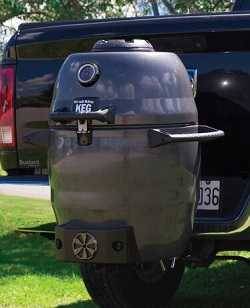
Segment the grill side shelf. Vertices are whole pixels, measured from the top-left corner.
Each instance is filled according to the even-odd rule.
[[[195,142],[193,141],[201,142],[205,142],[212,141],[216,139],[224,136],[224,131],[213,128],[208,126],[202,125],[193,125],[189,126],[177,127],[170,128],[148,129],[148,141],[149,147],[153,148],[171,143],[178,142]]]

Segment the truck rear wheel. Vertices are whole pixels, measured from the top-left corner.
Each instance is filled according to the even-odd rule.
[[[170,267],[170,262],[165,261],[164,265],[159,262],[147,264],[133,265],[130,264],[126,265],[89,264],[81,264],[81,273],[87,289],[94,302],[100,307],[105,308],[136,308],[140,307],[147,308],[160,308],[165,307],[171,299],[178,288],[183,274],[185,266],[181,261],[177,261],[174,268]]]

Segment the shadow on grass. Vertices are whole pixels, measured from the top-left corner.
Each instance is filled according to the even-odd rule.
[[[185,274],[181,286],[176,295],[171,306],[175,308],[193,308],[197,307],[210,308],[250,307],[250,290],[249,267],[243,263],[229,262],[216,262],[213,266],[207,269],[196,269],[192,270],[188,269]],[[55,259],[54,250],[54,243],[44,238],[34,235],[24,235],[15,233],[11,233],[4,236],[0,237],[0,259],[1,277],[8,277],[28,274],[33,274],[54,276],[58,278],[71,278],[79,275],[78,266],[67,263],[61,263]],[[96,307],[92,301],[81,301],[67,305],[57,307],[70,307],[75,308],[79,307],[88,308],[92,308]]]
[[[91,301],[79,301],[77,302],[72,304],[62,305],[57,306],[57,308],[97,308],[97,306]]]
[[[221,297],[213,297],[213,295],[207,296],[205,295],[201,297],[193,296],[181,297],[179,294],[179,298],[175,298],[169,308],[223,308],[245,308],[249,307],[249,299],[239,298],[240,297],[234,298],[231,294],[227,294],[226,288],[225,291],[224,289],[225,294],[222,294]]]
[[[42,237],[38,235],[23,234],[17,233],[12,233],[0,237],[0,257],[1,277],[8,276],[8,277],[12,276],[25,275],[26,273],[35,274],[42,274],[55,276],[59,278],[71,277],[74,275],[79,275],[78,267],[73,264],[58,262],[55,257],[54,242]]]
[[[181,285],[173,301],[172,307],[177,308],[190,307],[194,308],[198,307],[209,308],[228,308],[232,307],[237,308],[250,307],[250,291],[249,268],[246,264],[238,262],[215,262],[210,268],[188,269],[185,274]]]
[[[75,264],[59,262],[55,257],[54,241],[51,241],[38,235],[25,234],[14,232],[0,237],[0,260],[1,278],[8,278],[21,276],[25,276],[27,273],[31,275],[46,276],[55,277],[59,279],[75,278],[80,275],[78,265]],[[57,306],[60,307],[73,307],[96,308],[96,305],[90,300],[83,301],[72,304]]]

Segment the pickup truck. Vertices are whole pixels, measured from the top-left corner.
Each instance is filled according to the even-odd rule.
[[[250,15],[239,13],[250,8],[248,1],[236,1],[234,8],[235,13],[227,14],[172,16],[157,18],[144,18],[103,21],[28,23],[20,25],[17,31],[9,41],[6,46],[0,68],[0,163],[2,168],[10,174],[47,174],[48,115],[55,79],[62,63],[69,54],[79,52],[89,51],[95,42],[99,39],[125,37],[132,37],[148,39],[157,51],[171,51],[178,54],[188,69],[197,70],[198,74],[198,91],[196,100],[202,122],[205,118],[212,122],[221,117],[224,125],[228,125],[227,120],[232,116],[230,123],[238,117],[241,110],[246,116],[246,112],[249,92],[247,86],[249,69],[248,64],[248,36]],[[221,149],[227,151],[228,159],[234,156],[235,166],[228,167],[226,161],[221,158],[223,151],[213,151],[213,146],[209,151],[209,159],[216,160],[215,170],[223,169],[232,174],[245,172],[249,165],[242,155],[240,160],[226,142]],[[233,128],[235,147],[244,137],[238,135],[244,128],[244,120],[241,128]],[[218,108],[222,108],[222,101],[225,101],[227,117],[220,114]],[[208,163],[207,168],[214,174]],[[227,83],[228,78],[235,81]],[[220,85],[221,80],[226,81]]]
[[[246,134],[250,129],[249,113],[250,109],[250,46],[249,42],[250,28],[250,13],[237,11],[223,14],[171,16],[155,18],[135,18],[104,21],[28,23],[20,25],[18,30],[9,41],[6,46],[0,68],[0,160],[2,168],[11,174],[30,173],[42,174],[47,172],[48,124],[48,114],[53,93],[54,83],[62,63],[70,53],[89,51],[97,40],[117,38],[139,38],[148,40],[157,51],[169,51],[177,53],[187,68],[198,74],[198,85],[196,99],[200,123],[210,125],[224,130],[227,136],[221,141],[202,146],[202,162],[201,174],[203,178],[212,180],[208,186],[205,181],[201,183],[201,194],[197,221],[205,216],[208,224],[196,224],[200,232],[205,225],[205,230],[226,230],[241,212],[242,194],[247,185],[250,173],[250,142]],[[222,224],[208,220],[215,216],[224,219]],[[224,209],[220,206],[220,202],[228,204]],[[230,187],[235,187],[233,196]]]
[[[250,12],[235,11],[227,13],[204,15],[189,15],[124,19],[104,21],[40,23],[22,24],[16,34],[11,38],[6,47],[0,70],[0,155],[2,167],[11,174],[23,171],[41,173],[46,172],[47,164],[48,134],[48,115],[53,94],[54,84],[62,63],[70,54],[90,51],[93,45],[100,40],[123,38],[130,40],[135,38],[148,40],[157,51],[168,51],[177,53],[193,77],[197,77],[197,89],[195,99],[199,116],[199,123],[223,130],[226,134],[223,139],[201,146],[201,177],[198,202],[193,233],[192,251],[196,264],[209,265],[214,259],[217,252],[223,250],[250,250],[249,244],[250,148],[250,140],[247,135],[250,130],[250,46],[249,40],[250,30]],[[240,3],[236,3],[235,9],[241,8]]]

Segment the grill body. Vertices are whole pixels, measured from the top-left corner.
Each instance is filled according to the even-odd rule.
[[[188,75],[182,63],[176,55],[169,53],[162,53],[140,48],[129,50],[123,47],[119,50],[103,50],[99,48],[90,53],[74,54],[68,57],[61,68],[55,87],[51,113],[70,113],[81,110],[78,104],[92,102],[92,108],[99,110],[111,108],[114,115],[113,123],[103,123],[94,119],[82,121],[72,120],[51,125],[50,134],[49,168],[52,193],[52,202],[58,223],[56,238],[63,243],[63,248],[58,249],[58,254],[61,259],[76,261],[84,261],[72,253],[72,242],[77,234],[87,232],[96,238],[98,249],[92,259],[88,256],[84,262],[118,263],[155,260],[160,258],[181,256],[187,247],[192,231],[200,160],[198,142],[178,142],[156,147],[149,147],[148,133],[150,129],[173,128],[198,123],[197,112]],[[98,69],[98,75],[90,84],[85,85],[79,81],[79,71],[86,63],[94,64]],[[86,146],[80,146],[76,134],[77,126],[80,122],[91,133],[91,142]],[[91,77],[91,73],[87,71],[83,78]]]

